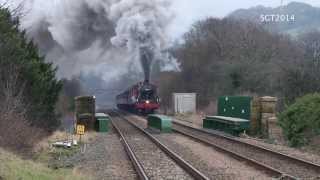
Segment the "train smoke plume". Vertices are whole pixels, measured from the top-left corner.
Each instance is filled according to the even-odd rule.
[[[0,0],[0,3],[7,2],[6,6],[14,9],[19,6],[21,17],[21,27],[26,30],[27,36],[37,44],[42,54],[46,56],[46,60],[53,63],[58,66],[58,76],[61,78],[71,78],[75,76],[90,74],[100,77],[109,85],[114,83],[118,84],[127,74],[131,77],[143,72],[147,80],[150,76],[152,65],[156,62],[161,65],[162,70],[176,70],[178,66],[176,61],[163,52],[168,46],[168,36],[166,30],[172,18],[172,13],[170,13],[170,4],[168,0],[61,0],[47,1],[41,0]],[[112,93],[108,93],[112,98],[119,90]]]
[[[151,69],[152,63],[154,58],[152,50],[148,49],[148,47],[142,47],[139,49],[140,55],[140,59],[141,63],[144,73],[145,81],[149,81],[150,79]]]
[[[163,50],[167,49],[168,41],[168,37],[166,33],[166,29],[169,24],[172,17],[168,10],[170,5],[169,1],[163,0],[123,0],[111,6],[110,16],[113,21],[116,22],[116,36],[111,39],[112,44],[118,47],[126,47],[130,54],[132,54],[134,59],[139,59],[144,72],[145,80],[149,80],[154,60],[160,60],[167,59],[167,57],[163,55]]]

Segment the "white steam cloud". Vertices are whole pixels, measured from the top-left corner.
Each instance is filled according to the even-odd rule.
[[[58,66],[58,77],[63,78],[71,78],[74,76],[84,77],[84,86],[89,88],[88,92],[97,95],[98,104],[108,107],[113,105],[115,95],[122,91],[135,81],[142,80],[142,74],[144,73],[147,79],[150,75],[153,65],[157,62],[164,71],[178,70],[178,63],[166,53],[169,41],[167,31],[168,26],[173,18],[173,14],[170,10],[170,5],[169,0],[52,0],[48,1],[44,0],[0,0],[2,4],[6,1],[6,6],[13,10],[18,7],[19,13],[21,16],[21,28],[25,29],[29,38],[34,40],[40,49],[41,53],[46,56],[46,60],[53,63]]]
[[[112,44],[118,47],[126,47],[129,53],[133,55],[133,59],[139,59],[146,78],[149,80],[154,61],[168,61],[164,64],[171,64],[173,69],[178,67],[174,60],[167,57],[163,51],[167,48],[168,42],[166,29],[173,16],[168,11],[170,4],[168,1],[151,0],[122,0],[112,5],[110,9],[110,19],[114,22],[116,22],[116,26],[115,30],[116,36],[111,39]],[[173,60],[170,62],[167,60]]]
[[[82,72],[93,72],[102,76],[106,81],[113,80],[121,75],[125,74],[129,71],[143,72],[144,68],[144,64],[140,60],[140,55],[143,56],[145,51],[151,54],[152,58],[147,62],[150,68],[154,62],[159,61],[163,70],[177,70],[178,66],[177,62],[165,53],[169,41],[167,33],[167,29],[174,15],[170,10],[170,4],[168,0],[62,0],[54,0],[50,1],[38,0],[11,0],[6,4],[13,9],[22,3],[21,10],[22,11],[21,24],[22,28],[26,30],[28,36],[34,40],[48,61],[53,63],[58,66],[58,73],[59,77],[69,78]]]

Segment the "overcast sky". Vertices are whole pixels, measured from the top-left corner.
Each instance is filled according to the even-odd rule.
[[[176,12],[176,17],[170,29],[170,33],[172,34],[173,38],[177,38],[187,31],[190,26],[193,22],[202,18],[210,16],[219,17],[223,17],[227,15],[233,11],[240,8],[247,8],[259,5],[262,5],[270,7],[276,7],[281,5],[281,0],[174,0],[173,7],[175,14]],[[284,5],[289,3],[293,1],[300,2],[304,2],[310,4],[314,6],[320,7],[320,0],[283,0]]]
[[[233,11],[242,8],[248,8],[256,6],[261,5],[269,7],[276,7],[280,6],[282,1],[283,1],[283,6],[287,4],[294,1],[307,3],[316,7],[320,7],[320,0],[170,0],[173,2],[172,8],[176,16],[171,24],[169,31],[173,39],[179,38],[184,33],[188,30],[191,24],[200,19],[211,16],[216,17],[223,17],[227,15]],[[0,2],[8,2],[21,1],[23,0],[0,0]]]

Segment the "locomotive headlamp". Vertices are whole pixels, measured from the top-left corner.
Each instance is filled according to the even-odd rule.
[[[149,104],[150,102],[151,101],[147,100],[146,103]]]

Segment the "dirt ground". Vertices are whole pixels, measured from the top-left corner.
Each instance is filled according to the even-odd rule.
[[[81,144],[79,141],[79,137],[63,131],[58,131],[49,137],[40,142],[34,149],[34,151],[37,155],[35,159],[40,162],[45,163],[52,169],[71,169],[78,174],[83,174],[90,179],[106,180],[113,179],[129,179],[127,180],[136,179],[136,174],[127,156],[119,138],[111,126],[108,133],[87,132],[81,139]],[[74,139],[78,140],[79,145],[71,148],[55,148],[50,145],[54,142],[68,140],[70,139]]]
[[[91,141],[78,153],[72,156],[61,159],[62,163],[68,164],[72,164],[77,171],[81,172],[85,172],[89,174],[95,179],[102,180],[119,180],[124,179],[129,180],[133,180],[137,179],[135,171],[129,159],[126,154],[120,139],[111,125],[110,124],[108,133],[97,133],[96,137]]]
[[[294,148],[283,145],[272,144],[267,142],[264,140],[255,139],[251,138],[238,138],[241,140],[249,143],[258,145],[263,147],[281,152],[295,157],[309,161],[319,164],[320,164],[320,154],[318,154],[313,150],[309,147],[298,148]]]
[[[203,121],[203,119],[207,116],[203,113],[199,113],[195,114],[188,114],[182,115],[184,114],[178,114],[172,117],[175,119],[186,123],[189,125],[196,127],[202,127]]]
[[[224,179],[222,180],[231,179],[243,180],[254,179],[273,179],[263,172],[255,169],[247,164],[222,153],[209,146],[203,144],[195,141],[187,137],[177,134],[161,134],[161,141],[168,145],[170,147],[174,148],[174,152],[175,151],[186,160],[200,169],[211,179]]]
[[[262,172],[258,171],[242,162],[217,151],[211,147],[195,141],[187,137],[178,134],[172,133],[174,134],[161,134],[156,136],[161,139],[160,140],[168,146],[187,161],[199,169],[200,169],[211,179],[224,179],[222,180],[237,179],[243,180],[252,179],[273,179]],[[134,116],[137,121],[134,121],[134,123],[138,124],[145,129],[147,126],[146,120],[138,116]],[[189,125],[193,123],[187,122],[183,122]],[[196,125],[192,124],[195,126],[202,127],[198,124]],[[199,122],[202,117],[198,118]]]

